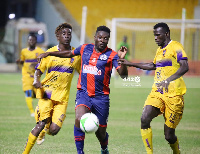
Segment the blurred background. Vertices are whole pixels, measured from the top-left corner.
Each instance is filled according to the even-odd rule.
[[[73,32],[71,45],[77,48],[80,44],[87,43],[93,43],[94,34],[98,26],[105,25],[111,29],[111,36],[109,44],[109,47],[117,51],[122,42],[128,46],[129,50],[128,60],[133,61],[144,62],[153,60],[157,47],[154,41],[153,30],[153,26],[158,22],[166,22],[169,26],[171,30],[171,39],[182,43],[188,56],[190,69],[187,75],[200,76],[200,0],[83,0],[0,0],[0,72],[17,72],[19,70],[14,61],[19,58],[21,49],[27,47],[27,37],[30,32],[35,33],[38,38],[38,46],[42,47],[45,50],[52,46],[56,45],[57,41],[54,32],[56,27],[63,22],[69,22],[73,27]],[[131,68],[130,74],[141,74],[150,75],[154,72],[146,72],[133,68]]]

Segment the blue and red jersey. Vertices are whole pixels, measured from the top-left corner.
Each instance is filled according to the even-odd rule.
[[[117,60],[119,59],[117,52],[116,52],[111,49],[107,47],[106,48],[103,52],[96,52],[94,46],[94,44],[85,44],[80,46],[71,52],[75,55],[81,55],[81,70],[78,81],[77,88],[79,90],[83,90],[87,92],[89,96],[104,95],[109,95],[110,91],[109,85],[113,66],[117,69],[120,67],[118,64]]]

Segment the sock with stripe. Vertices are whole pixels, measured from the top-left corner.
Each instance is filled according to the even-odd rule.
[[[77,153],[80,154],[84,154],[83,150],[84,146],[85,133],[79,128],[74,126],[74,137],[77,150]]]
[[[106,131],[106,135],[105,139],[101,142],[100,143],[102,151],[103,150],[107,149],[108,143],[108,138],[109,136],[107,132]]]
[[[35,112],[34,111],[32,101],[32,97],[26,97],[26,102],[31,114]]]
[[[24,150],[23,154],[29,154],[29,153],[34,145],[36,141],[37,137],[35,136],[31,133],[30,133],[27,140]]]
[[[174,144],[170,144],[171,149],[173,150],[173,154],[180,154],[179,144],[178,137],[177,140]]]
[[[152,137],[152,129],[150,128],[146,129],[141,129],[141,134],[143,142],[147,152],[147,154],[153,154],[153,150]]]

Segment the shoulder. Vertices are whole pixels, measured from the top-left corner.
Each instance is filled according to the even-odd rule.
[[[89,49],[93,49],[94,48],[94,44],[84,44],[80,47],[82,48]]]
[[[176,41],[170,41],[172,42],[168,45],[171,47],[176,48],[181,48],[182,50],[183,46],[180,42]]]
[[[20,51],[23,52],[28,51],[28,48],[24,48]]]
[[[58,51],[58,50],[57,46],[54,46],[50,48],[45,52],[49,52]]]

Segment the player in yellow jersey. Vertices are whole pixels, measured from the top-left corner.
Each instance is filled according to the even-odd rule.
[[[33,85],[34,77],[35,67],[37,63],[37,56],[44,52],[40,47],[36,46],[37,42],[37,38],[34,34],[30,34],[28,37],[28,48],[26,48],[22,49],[20,57],[16,62],[23,65],[22,68],[22,76],[23,90],[25,93],[25,97],[27,105],[30,111],[32,117],[34,117],[34,111],[32,103],[32,98],[34,97],[35,93],[35,89]]]
[[[39,98],[38,106],[36,108],[36,126],[32,130],[29,135],[25,148],[23,153],[25,154],[29,153],[35,143],[37,138],[41,138],[38,140],[38,144],[41,144],[44,140],[43,138],[45,134],[46,128],[48,128],[48,133],[52,135],[56,135],[61,128],[64,120],[66,116],[66,111],[67,107],[71,83],[75,70],[80,71],[81,61],[80,56],[76,56],[72,58],[61,58],[52,56],[48,56],[50,57],[43,58],[41,62],[37,65],[34,77],[34,85],[37,89],[36,97]],[[71,25],[67,23],[63,23],[56,28],[55,32],[59,45],[53,47],[48,50],[48,52],[55,51],[72,50],[73,49],[70,44],[71,41],[72,29]],[[44,79],[40,82],[40,78],[42,74],[46,71],[46,75]]]
[[[153,154],[152,134],[152,130],[150,124],[153,119],[159,115],[163,114],[165,120],[164,129],[165,139],[169,142],[170,146],[173,151],[173,154],[178,154],[180,153],[178,137],[175,134],[175,130],[177,126],[182,118],[184,103],[183,95],[186,93],[186,87],[182,77],[189,69],[187,59],[187,57],[182,45],[178,42],[170,40],[170,29],[166,23],[159,23],[154,26],[154,30],[155,42],[160,46],[157,50],[156,55],[152,63],[132,63],[126,60],[121,59],[119,62],[128,66],[132,66],[138,68],[146,70],[155,70],[155,75],[154,82],[151,93],[149,95],[146,100],[141,118],[141,133],[144,145],[148,154]]]

